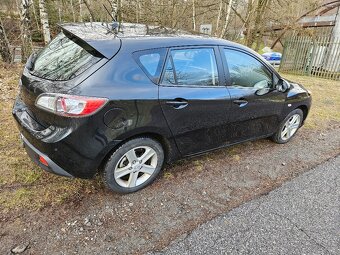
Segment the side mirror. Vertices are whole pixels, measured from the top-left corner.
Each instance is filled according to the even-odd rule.
[[[257,90],[255,93],[257,96],[261,96],[266,94],[273,90],[273,89],[266,87],[268,88],[262,88]]]
[[[278,91],[282,92],[286,92],[288,90],[290,86],[288,82],[283,79],[280,79],[277,84],[276,87]]]

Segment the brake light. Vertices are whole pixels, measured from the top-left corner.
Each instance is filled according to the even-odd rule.
[[[40,108],[54,113],[62,116],[75,117],[80,117],[87,116],[93,114],[102,108],[108,102],[108,98],[101,98],[80,96],[64,94],[48,93],[42,93],[37,99],[35,105]]]

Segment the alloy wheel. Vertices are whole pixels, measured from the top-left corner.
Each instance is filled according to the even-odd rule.
[[[140,146],[132,149],[127,152],[121,157],[116,165],[114,173],[114,178],[118,185],[128,188],[132,188],[138,186],[142,184],[149,179],[151,175],[155,172],[157,165],[158,161],[157,154],[155,150],[148,146]]]
[[[300,125],[301,119],[300,115],[298,114],[294,114],[287,120],[283,127],[281,131],[281,138],[284,142],[285,141],[291,138],[296,132]]]

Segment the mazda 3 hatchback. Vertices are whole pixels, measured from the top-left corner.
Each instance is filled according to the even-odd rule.
[[[134,24],[122,25],[118,33],[114,28],[98,23],[85,24],[64,24],[60,34],[38,53],[31,56],[24,69],[20,81],[20,91],[13,108],[13,115],[18,125],[25,149],[32,160],[45,170],[62,176],[90,178],[100,171],[107,186],[114,191],[122,193],[134,192],[150,184],[157,176],[165,163],[246,141],[269,137],[277,143],[286,143],[294,136],[306,119],[311,103],[310,93],[300,85],[283,79],[261,56],[244,46],[221,39],[165,32],[157,28]]]

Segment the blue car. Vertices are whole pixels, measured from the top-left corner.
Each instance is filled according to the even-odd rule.
[[[276,65],[280,65],[281,60],[282,56],[282,54],[278,52],[266,52],[268,53],[264,53],[263,52],[262,57],[265,59],[271,64],[274,66]]]

